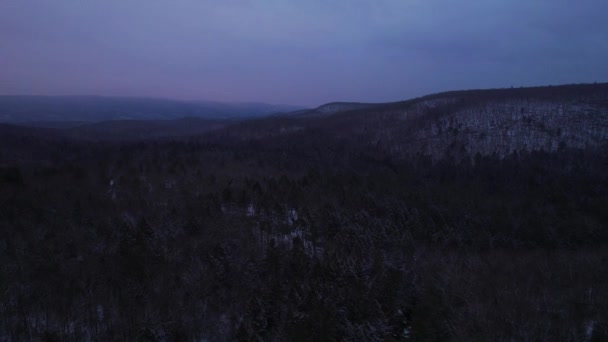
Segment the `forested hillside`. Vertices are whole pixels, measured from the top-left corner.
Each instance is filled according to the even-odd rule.
[[[348,143],[365,144],[371,148],[376,148],[395,158],[404,158],[421,154],[437,159],[449,156],[470,159],[477,154],[504,156],[514,152],[543,150],[553,152],[566,147],[581,148],[602,146],[608,139],[608,83],[526,88],[460,91],[437,94],[407,101],[382,104],[329,104],[299,115],[248,122],[226,130],[226,134],[239,139],[258,139],[311,132],[327,135]]]
[[[299,115],[240,122],[198,136],[159,140],[95,142],[67,136],[59,130],[1,127],[0,148],[0,340],[80,341],[85,340],[184,341],[335,341],[505,341],[602,341],[608,339],[608,205],[607,84],[444,93],[410,101],[316,115]]]

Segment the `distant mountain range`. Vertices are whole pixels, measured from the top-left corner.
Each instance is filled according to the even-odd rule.
[[[38,128],[30,130],[8,126],[0,127],[0,133],[52,136],[73,139],[126,141],[194,136],[219,143],[244,142],[264,143],[273,146],[343,146],[348,149],[366,150],[390,158],[405,158],[417,155],[426,155],[438,160],[445,157],[472,158],[478,154],[503,156],[520,151],[556,151],[563,148],[584,149],[605,146],[608,142],[608,83],[537,87],[456,91],[434,94],[410,100],[388,103],[356,103],[336,102],[309,109],[261,104],[238,104],[198,103],[151,99],[88,97],[0,97],[0,121]]]
[[[97,96],[0,96],[0,122],[9,123],[42,123],[49,124],[55,122],[96,122],[112,120],[163,120],[190,117],[209,119],[246,118],[260,117],[303,109],[302,107],[283,105],[276,105],[261,103],[233,103],[181,101],[151,98],[109,97]]]
[[[328,103],[311,110],[303,110],[296,113],[297,114],[305,116],[320,116],[329,115],[337,113],[346,111],[359,110],[370,108],[377,106],[382,105],[382,103],[369,103],[347,102],[331,102],[333,103]]]

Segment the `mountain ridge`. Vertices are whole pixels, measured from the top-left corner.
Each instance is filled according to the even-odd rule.
[[[312,109],[251,118],[210,119],[198,117],[143,120],[126,119],[106,120],[98,122],[83,121],[70,123],[54,121],[29,125],[54,129],[54,135],[72,139],[136,141],[142,139],[199,139],[224,144],[250,142],[288,146],[317,144],[321,148],[343,145],[351,149],[362,149],[399,159],[422,154],[438,159],[450,156],[460,159],[473,159],[477,154],[502,156],[521,151],[555,151],[568,147],[579,149],[602,146],[608,143],[608,83],[553,86],[464,90],[436,93],[408,100],[384,103],[331,102]]]
[[[329,137],[334,141],[342,141],[351,146],[362,145],[377,148],[394,157],[402,158],[420,153],[440,158],[446,155],[456,155],[469,158],[477,154],[488,155],[495,153],[502,156],[513,152],[538,150],[553,151],[565,147],[581,148],[604,145],[608,139],[608,83],[535,87],[453,91],[438,93],[404,101],[376,104],[344,103],[330,103],[297,115],[259,119],[230,126],[209,135],[228,136],[238,140],[296,139],[295,135],[311,132]],[[324,115],[320,115],[322,106],[330,106]]]
[[[246,102],[228,103],[208,101],[186,101],[158,98],[136,97],[118,97],[91,95],[60,96],[14,95],[0,95],[0,122],[11,123],[44,122],[72,121],[95,122],[114,120],[143,120],[174,119],[186,117],[196,117],[212,119],[259,117],[302,109],[298,106],[269,104],[253,102]]]

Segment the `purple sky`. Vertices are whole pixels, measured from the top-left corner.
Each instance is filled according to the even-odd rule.
[[[256,0],[111,0],[89,1],[59,0],[0,0],[0,94],[86,94],[161,97],[183,99],[228,101],[255,101],[313,106],[332,101],[393,101],[445,90],[608,81],[608,0],[596,0]]]

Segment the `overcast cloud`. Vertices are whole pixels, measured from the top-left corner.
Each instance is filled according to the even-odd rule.
[[[107,0],[100,1],[49,0],[0,0],[0,94],[87,94],[159,97],[227,101],[256,101],[314,106],[331,101],[392,101],[444,90],[608,81],[608,1],[604,0],[346,0],[258,1],[236,0],[209,1],[199,0]]]

